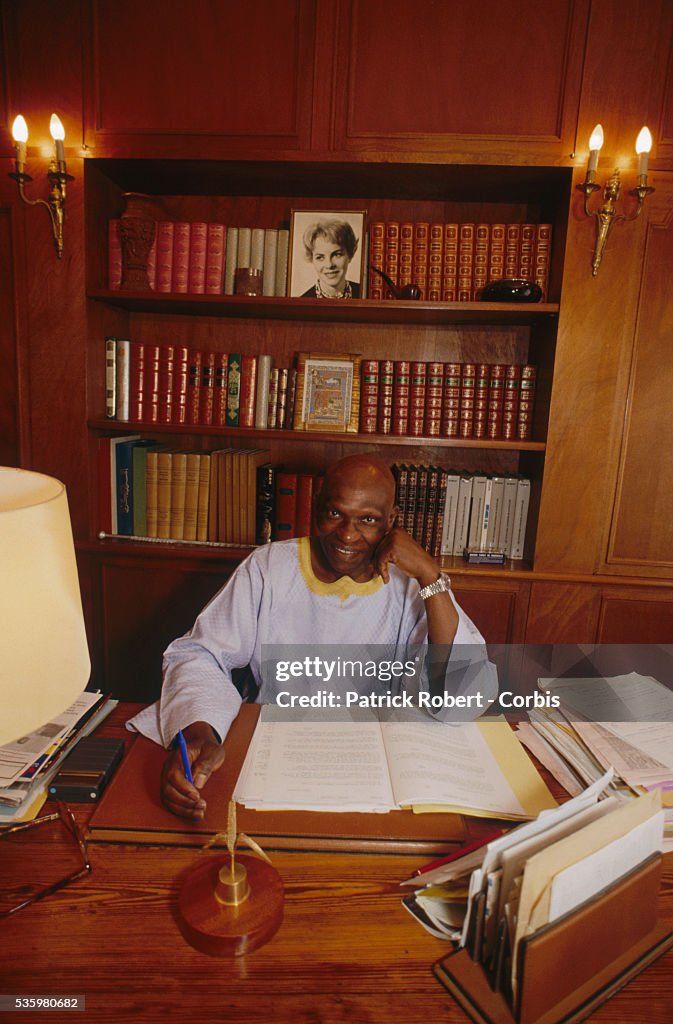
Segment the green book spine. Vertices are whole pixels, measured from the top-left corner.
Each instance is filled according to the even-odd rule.
[[[227,408],[226,425],[235,427],[239,425],[240,398],[241,384],[241,368],[242,356],[239,354],[230,354],[228,365],[227,396]]]

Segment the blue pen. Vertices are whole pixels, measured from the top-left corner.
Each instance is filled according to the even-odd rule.
[[[187,780],[188,781],[193,784],[193,779],[190,762],[185,739],[181,730],[178,730],[177,739],[183,765],[184,773]]]

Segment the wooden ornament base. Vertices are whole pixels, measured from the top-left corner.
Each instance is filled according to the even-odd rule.
[[[209,955],[222,957],[239,956],[252,951],[267,942],[275,933],[283,920],[284,886],[279,874],[271,865],[256,857],[241,855],[236,857],[236,862],[245,865],[251,894],[237,906],[227,906],[217,899],[215,893],[220,869],[229,862],[228,855],[201,857],[187,873],[180,891],[178,902],[178,921],[180,929],[187,942],[199,951]]]

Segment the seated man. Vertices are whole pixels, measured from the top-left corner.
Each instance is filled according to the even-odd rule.
[[[318,644],[345,645],[383,644],[396,647],[431,644],[438,655],[432,668],[435,685],[438,673],[442,691],[477,687],[487,700],[497,695],[496,669],[486,660],[484,639],[453,599],[449,581],[429,554],[395,523],[395,479],[385,462],[368,455],[353,455],[333,464],[326,472],[315,509],[313,537],[267,544],[254,550],[199,615],[191,632],[171,643],[165,653],[161,702],[142,712],[130,724],[169,747],[181,728],[186,740],[195,784],[185,778],[179,751],[169,753],[162,777],[162,801],[173,813],[199,820],[207,807],[199,790],[224,760],[222,742],[240,708],[241,698],[232,681],[232,670],[249,665],[259,689],[257,701],[272,704],[281,688],[270,681],[262,666],[262,645]]]

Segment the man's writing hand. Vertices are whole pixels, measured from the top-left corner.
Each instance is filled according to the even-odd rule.
[[[400,528],[394,528],[384,536],[374,555],[374,565],[377,571],[382,577],[385,583],[389,583],[389,574],[388,567],[389,563],[393,563],[408,576],[418,580],[421,587],[436,581],[440,573],[440,569],[436,561],[404,530]]]
[[[215,733],[211,726],[203,722],[194,722],[183,731],[194,780],[193,784],[186,779],[179,749],[172,751],[165,761],[162,773],[161,788],[161,799],[165,806],[173,813],[180,816],[199,820],[203,818],[206,810],[206,803],[200,792],[211,774],[221,766],[224,760],[224,747],[218,741]]]

